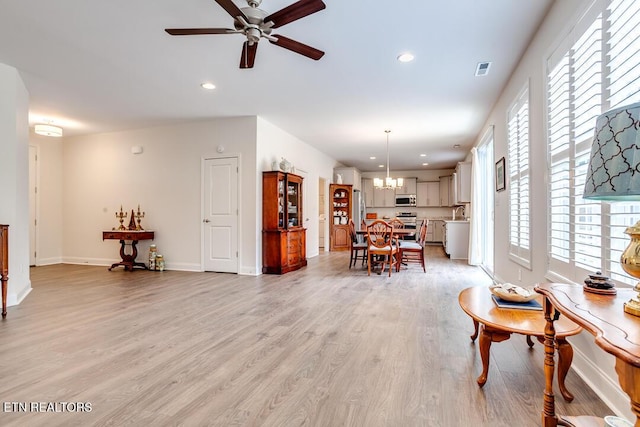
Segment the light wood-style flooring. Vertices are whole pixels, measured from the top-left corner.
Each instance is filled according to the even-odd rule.
[[[309,260],[309,267],[282,276],[266,275],[253,277],[214,273],[126,271],[103,267],[60,265],[31,268],[32,292],[21,305],[9,308],[8,318],[0,323],[0,426],[347,426],[521,427],[540,425],[543,387],[543,347],[537,343],[530,351],[522,335],[493,345],[489,380],[482,390],[475,384],[482,367],[477,347],[469,342],[473,324],[457,304],[457,294],[465,287],[491,283],[482,270],[445,257],[441,247],[427,246],[427,274],[416,263],[397,274],[367,276],[366,269],[348,269],[348,253],[328,253]],[[566,404],[557,393],[557,409],[564,414],[606,415],[611,412],[572,370],[566,384],[575,395],[574,403]],[[6,412],[8,402],[90,402],[92,412]]]

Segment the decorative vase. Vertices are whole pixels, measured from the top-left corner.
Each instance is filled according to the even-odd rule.
[[[343,182],[342,175],[340,174],[336,174],[336,183],[338,184],[342,184]]]
[[[285,172],[290,172],[291,168],[291,163],[283,157],[282,158],[280,164],[280,169]]]

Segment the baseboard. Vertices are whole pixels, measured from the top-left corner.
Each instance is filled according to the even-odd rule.
[[[606,373],[581,351],[579,347],[573,345],[574,353],[572,368],[578,375],[598,396],[612,411],[616,415],[630,420],[635,419],[635,415],[631,412],[629,396],[621,389],[617,380]],[[611,358],[613,364],[613,355]]]
[[[7,295],[7,307],[15,306],[20,304],[28,295],[32,290],[32,288],[29,283],[29,285],[24,291],[19,294],[8,292]]]
[[[63,262],[61,257],[52,257],[50,258],[37,258],[36,261],[36,266],[40,266],[51,265],[59,264]]]
[[[92,258],[67,257],[66,257],[64,257],[60,263],[67,264],[83,265],[100,266],[109,266],[115,262],[117,262],[112,259]]]

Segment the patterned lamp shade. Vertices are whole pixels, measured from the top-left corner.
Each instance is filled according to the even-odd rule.
[[[627,106],[611,110],[601,115],[597,119],[594,137],[583,197],[587,199],[626,201],[640,200],[640,102]]]

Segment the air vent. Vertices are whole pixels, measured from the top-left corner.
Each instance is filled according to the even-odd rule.
[[[480,62],[482,63],[478,63],[475,74],[475,76],[484,76],[488,74],[489,69],[491,65],[491,62]]]

